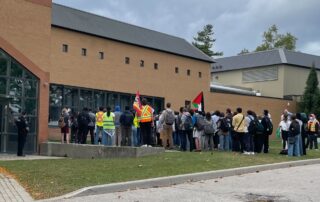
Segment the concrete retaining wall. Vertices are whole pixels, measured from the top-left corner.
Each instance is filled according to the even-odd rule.
[[[40,143],[40,155],[49,156],[65,157],[76,158],[115,158],[136,157],[140,157],[144,156],[160,154],[164,152],[164,148],[154,147],[111,147],[99,145],[92,145],[70,144],[52,143]]]

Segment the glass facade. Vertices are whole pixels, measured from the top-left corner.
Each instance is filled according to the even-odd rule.
[[[10,57],[6,52],[0,49],[0,152],[15,153],[17,150],[17,129],[14,121],[20,110],[21,111],[26,111],[30,129],[27,139],[24,151],[27,153],[32,153],[36,152],[37,144],[37,135],[38,113],[38,93],[39,79],[36,77],[23,66],[17,62],[14,58]]]
[[[71,109],[71,114],[77,113],[81,111],[83,107],[87,107],[92,109],[93,111],[97,111],[100,106],[106,107],[109,106],[114,110],[115,106],[120,106],[122,112],[126,106],[132,107],[135,96],[135,94],[129,94],[91,89],[67,86],[55,84],[51,84],[50,87],[49,125],[56,126],[61,112],[64,107]],[[144,96],[140,97],[145,97],[154,108],[155,112],[159,112],[164,106],[164,98],[156,97]]]

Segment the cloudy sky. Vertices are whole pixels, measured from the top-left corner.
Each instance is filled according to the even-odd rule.
[[[271,25],[276,24],[279,29],[279,33],[285,33],[289,32],[298,38],[297,45],[297,51],[318,55],[320,56],[320,0],[212,0],[53,0],[53,2],[93,13],[107,17],[147,28],[183,38],[190,42],[199,30],[206,24],[213,24],[216,40],[213,51],[223,51],[225,56],[237,55],[244,47],[251,51],[261,44],[263,32],[267,30]]]

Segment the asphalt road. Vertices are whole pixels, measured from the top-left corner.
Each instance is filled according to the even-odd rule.
[[[274,170],[223,178],[219,179],[188,183],[167,187],[133,190],[122,192],[82,197],[62,200],[66,202],[84,202],[91,201],[98,202],[102,201],[131,202],[147,202],[190,201],[218,201],[235,202],[239,201],[262,202],[270,202],[277,201],[281,202],[292,201],[302,202],[313,201],[320,201],[320,164],[305,166]]]

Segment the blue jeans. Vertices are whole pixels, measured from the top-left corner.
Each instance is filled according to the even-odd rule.
[[[103,127],[101,126],[96,126],[95,134],[94,141],[94,145],[95,143],[97,146],[98,143],[100,133],[103,138],[103,135],[104,131],[103,133]]]
[[[137,129],[136,127],[132,126],[132,145],[136,147],[138,146],[138,142]]]
[[[114,131],[116,130],[112,129],[105,129],[103,130],[102,143],[103,145],[110,146],[114,145],[115,141],[114,140],[115,136],[114,138]]]
[[[180,138],[179,131],[175,131],[174,133],[173,131],[173,144],[179,146],[180,146]]]
[[[186,132],[182,130],[179,131],[179,132],[181,143],[180,150],[182,151],[186,151],[187,149],[187,140],[186,136],[187,136]]]
[[[300,156],[300,152],[299,139],[299,135],[297,135],[293,137],[294,139],[294,143],[290,144],[289,142],[288,144],[288,156]]]
[[[219,150],[223,150],[228,151],[229,149],[230,144],[229,141],[230,139],[228,131],[226,134],[223,134],[219,135],[219,144],[220,142],[219,146]]]
[[[253,152],[254,150],[253,135],[249,133],[245,133],[245,141],[244,139],[245,143],[245,151],[249,152]]]

